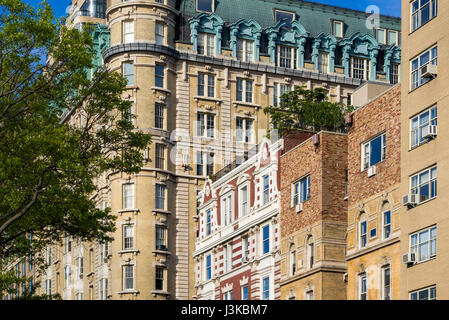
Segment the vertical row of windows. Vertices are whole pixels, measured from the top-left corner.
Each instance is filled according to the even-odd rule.
[[[411,32],[415,31],[418,28],[426,23],[430,20],[437,16],[437,0],[416,0],[411,3]]]

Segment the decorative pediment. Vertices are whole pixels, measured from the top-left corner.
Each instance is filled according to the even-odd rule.
[[[386,49],[385,54],[385,60],[388,60],[386,59],[393,61],[397,63],[400,63],[401,61],[401,47],[393,45]]]
[[[222,196],[229,192],[234,192],[235,189],[234,186],[230,185],[226,185],[222,187],[219,192],[219,195]]]
[[[339,44],[343,47],[350,48],[352,53],[352,54],[365,56],[370,57],[373,50],[379,51],[380,46],[376,39],[370,34],[366,34],[362,35],[358,32],[352,35],[349,39],[342,39]]]
[[[94,29],[92,33],[93,47],[95,52],[95,56],[93,60],[93,63],[97,69],[99,67],[102,65],[102,52],[106,49],[110,47],[110,32],[107,26],[106,25],[96,24]]]
[[[260,36],[261,38],[262,29],[260,25],[256,21],[252,20],[248,20],[241,19],[235,23],[230,26],[230,40],[231,48],[233,51],[233,56],[236,57],[237,55],[237,39],[243,39],[250,40],[254,41],[254,60],[257,61],[259,60]]]
[[[216,35],[216,53],[221,55],[221,46],[222,32],[224,23],[223,19],[214,13],[207,14],[209,13],[202,12],[193,18],[189,19],[189,23],[191,31],[191,41],[193,45],[194,51],[198,50],[198,32],[211,33]]]
[[[291,27],[288,27],[288,23],[286,19],[282,19],[274,26],[267,28],[266,32],[269,38],[269,40],[273,40],[279,43],[294,45],[299,45],[300,39],[302,38],[306,39],[309,35],[309,33],[299,21],[294,21],[290,23]]]
[[[329,51],[330,48],[337,45],[337,39],[331,34],[320,33],[313,41],[313,48],[317,47],[320,51]]]

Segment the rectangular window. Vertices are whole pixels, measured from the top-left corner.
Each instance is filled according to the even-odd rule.
[[[66,265],[64,269],[65,273],[64,271],[65,281],[65,286],[66,288],[70,286],[71,284],[71,267],[70,265]]]
[[[368,59],[352,57],[351,60],[351,67],[352,71],[351,74],[353,78],[364,80],[369,80],[370,78],[370,60]]]
[[[398,38],[399,40],[399,35],[398,31],[388,30],[388,45],[398,45],[399,43]]]
[[[155,269],[155,290],[163,290],[164,286],[164,268],[156,266]]]
[[[232,244],[228,244],[224,249],[225,249],[225,258],[224,256],[225,262],[225,272],[228,272],[232,270],[232,253],[233,247],[232,249]]]
[[[83,278],[84,270],[84,261],[83,257],[77,257],[76,260],[76,264],[78,272],[78,276],[79,278]]]
[[[270,292],[269,277],[265,277],[264,279],[263,277],[263,284],[262,299],[265,300],[269,300],[270,296]]]
[[[240,216],[244,216],[247,215],[248,211],[248,190],[247,186],[245,186],[240,189]]]
[[[214,0],[196,0],[196,10],[198,11],[213,12],[214,6],[213,4]]]
[[[384,133],[362,144],[362,161],[363,165],[362,167],[362,171],[367,169],[372,166],[386,159],[386,134]]]
[[[269,197],[270,191],[269,186],[270,188],[269,181],[269,177],[268,175],[264,175],[262,181],[263,179],[263,204],[265,204],[269,202]]]
[[[240,78],[237,78],[236,89],[236,100],[239,101],[243,102],[252,103],[253,99],[253,81],[249,80],[245,80]]]
[[[391,298],[391,269],[389,265],[382,268],[383,288],[383,300],[390,300]]]
[[[134,64],[132,63],[123,63],[123,75],[127,81],[127,85],[134,85]]]
[[[263,244],[263,254],[269,253],[270,249],[270,236],[269,234],[270,230],[269,225],[267,225],[262,228]]]
[[[156,64],[155,67],[155,86],[163,88],[164,86],[164,66],[159,64]]]
[[[278,46],[278,53],[277,66],[281,67],[288,68],[296,69],[297,65],[297,48],[284,46]]]
[[[329,53],[325,52],[320,52],[319,55],[318,64],[318,68],[320,73],[328,73],[329,71]]]
[[[248,236],[246,235],[242,237],[242,257],[245,258],[249,258],[249,243]]]
[[[292,251],[291,253],[290,251],[290,275],[293,276],[295,275],[296,271],[296,251]]]
[[[211,255],[207,255],[206,258],[206,280],[210,280],[212,277],[212,257]]]
[[[155,230],[156,240],[156,250],[167,250],[166,241],[166,227],[158,225],[157,225]]]
[[[123,249],[125,250],[129,250],[134,248],[134,230],[133,225],[124,225],[123,228]]]
[[[332,21],[332,33],[335,37],[340,38],[344,37],[343,36],[343,22],[341,21]]]
[[[206,236],[211,234],[212,229],[211,223],[212,225],[211,209],[208,209],[206,212]]]
[[[197,175],[204,175],[208,176],[213,175],[214,165],[214,155],[208,152],[202,152],[198,151],[197,154]],[[204,167],[206,167],[206,172],[204,172]]]
[[[427,288],[411,292],[410,295],[410,300],[436,300],[436,286],[432,286],[432,287]]]
[[[124,280],[123,284],[124,290],[130,290],[134,289],[134,267],[132,266],[124,266],[123,269],[123,276]]]
[[[215,96],[215,76],[210,74],[198,73],[198,96],[216,97]],[[205,85],[206,85],[205,81],[207,78],[207,92],[205,92]]]
[[[134,21],[125,21],[123,24],[123,37],[124,43],[130,43],[134,42]]]
[[[415,233],[410,236],[410,252],[415,254],[415,258],[417,262],[422,262],[430,259],[431,258],[436,256],[436,252],[437,248],[436,246],[437,236],[437,230],[436,226],[434,226],[429,228]]]
[[[386,30],[384,29],[376,29],[376,37],[377,41],[381,44],[386,44]]]
[[[307,246],[307,268],[311,269],[313,267],[314,263],[314,244],[313,242],[309,242]],[[312,241],[312,238],[310,238],[309,241]]]
[[[155,128],[162,129],[164,129],[164,116],[165,106],[161,104],[157,103],[155,105]]]
[[[423,202],[435,198],[437,195],[437,167],[435,166],[425,170],[411,177],[411,181],[410,182],[411,186],[410,190],[411,194],[417,194],[419,198],[419,202]]]
[[[242,300],[248,300],[248,285],[244,285],[244,287],[243,285],[241,289],[242,293],[241,294]]]
[[[383,213],[383,237],[384,239],[388,239],[390,237],[391,233],[391,211],[387,211]]]
[[[204,137],[213,138],[215,133],[215,115],[213,114],[199,113],[197,115],[197,136],[202,137]]]
[[[399,68],[400,68],[399,64],[395,63],[391,63],[389,72],[390,74],[390,82],[391,84],[395,84],[399,83],[399,76],[400,76],[399,72]]]
[[[367,279],[366,274],[363,274],[359,276],[359,300],[367,300]]]
[[[279,10],[275,10],[274,17],[274,19],[276,25],[280,20],[285,19],[286,19],[287,25],[286,23],[285,27],[290,28],[291,26],[291,22],[296,19],[295,18],[296,14],[293,12],[283,11]]]
[[[158,209],[165,209],[165,192],[166,188],[164,185],[156,184],[155,187],[156,194],[155,195],[155,208]]]
[[[411,3],[411,32],[412,32],[432,19],[437,16],[437,0],[416,0]]]
[[[421,54],[410,62],[411,64],[411,91],[431,80],[422,76],[423,74],[422,70],[424,66],[429,65],[427,64],[437,65],[437,58],[438,50],[436,45]]]
[[[411,142],[411,149],[429,140],[423,136],[424,129],[431,125],[437,126],[437,106],[434,106],[421,113],[411,119],[411,138],[410,136]]]
[[[201,175],[205,174],[203,172],[204,163],[203,156],[203,152],[198,151],[197,154],[197,175]]]
[[[165,31],[165,25],[163,22],[157,21],[156,20],[155,27],[155,33],[156,45],[164,45],[165,43],[165,35],[164,37]]]
[[[274,85],[273,104],[274,106],[278,106],[282,101],[282,95],[291,91],[292,91],[292,87],[291,85],[281,84],[275,83]]]
[[[165,152],[166,148],[165,145],[155,143],[155,167],[161,169],[165,169]]]
[[[232,300],[233,298],[232,290],[230,291],[228,291],[223,294],[223,300]]]
[[[361,223],[360,221],[360,248],[365,248],[367,243],[367,223],[366,221],[362,221]]]
[[[232,210],[231,195],[229,195],[227,196],[222,198],[221,202],[222,220],[222,225],[225,226],[230,224],[232,220]]]
[[[253,60],[254,45],[254,41],[251,40],[237,39],[236,48],[237,59],[243,61],[248,62],[252,62]]]
[[[130,209],[134,208],[134,184],[130,183],[132,184],[127,183],[129,184],[124,184],[122,185],[123,191],[123,209]]]
[[[292,207],[300,202],[302,203],[310,199],[310,175],[308,175],[292,185],[293,191],[293,198]]]
[[[253,141],[253,121],[252,119],[242,118],[237,117],[236,120],[236,140],[237,142],[241,142],[252,143]]]
[[[208,33],[200,33],[198,34],[197,43],[197,50],[198,54],[209,56],[214,56],[215,50],[215,35]]]

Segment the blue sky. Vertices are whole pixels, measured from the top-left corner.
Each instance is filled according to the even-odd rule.
[[[342,7],[363,11],[365,11],[367,7],[371,5],[375,5],[379,7],[381,14],[399,17],[401,16],[401,0],[311,0],[314,2],[332,5]],[[71,4],[71,0],[47,0],[53,9],[56,17],[59,17],[64,15],[67,7]],[[41,0],[23,0],[34,5],[35,5],[41,2]],[[246,1],[252,1],[250,0],[243,0]]]

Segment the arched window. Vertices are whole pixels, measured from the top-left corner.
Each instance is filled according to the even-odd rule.
[[[314,263],[314,245],[313,238],[314,237],[310,236],[307,238],[306,245],[306,263],[307,269],[311,269],[313,267]]]

